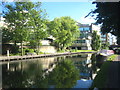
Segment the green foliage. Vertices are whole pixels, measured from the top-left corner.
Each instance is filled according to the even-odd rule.
[[[114,61],[118,55],[112,55],[108,57],[107,61]]]
[[[109,43],[107,41],[106,43],[102,43],[101,48],[102,49],[108,49],[109,47]]]
[[[91,45],[93,50],[99,50],[101,48],[101,44],[100,37],[101,36],[97,35],[97,31],[93,31],[92,36],[92,41]]]
[[[102,24],[102,28],[101,29],[103,33],[108,33],[109,32],[115,35],[120,37],[120,33],[119,35],[120,31],[120,24],[119,15],[119,11],[120,7],[119,9],[120,3],[120,2],[113,2],[115,3],[109,2],[93,2],[93,4],[96,4],[96,9],[90,13],[92,13],[92,17],[94,14],[96,17],[97,22],[95,23],[100,24]]]
[[[50,71],[49,77],[50,81],[49,79],[50,82],[49,83],[56,86],[54,87],[56,88],[72,88],[75,84],[76,86],[76,81],[79,80],[79,70],[75,67],[73,62],[69,60],[66,60],[59,62],[55,68],[51,73]]]
[[[35,50],[34,49],[24,48],[24,52],[34,53]]]
[[[23,55],[23,49],[22,45],[23,41],[27,41],[28,40],[29,28],[28,30],[29,25],[28,24],[29,18],[29,14],[28,12],[34,7],[27,7],[33,3],[30,2],[15,2],[14,4],[16,5],[9,5],[9,4],[5,6],[7,8],[7,12],[6,10],[4,14],[5,22],[10,24],[7,25],[8,30],[9,30],[11,31],[13,35],[11,36],[13,36],[12,40],[13,42],[16,41],[21,43],[21,55]]]
[[[37,47],[38,53],[39,51],[39,46],[41,45],[40,40],[41,40],[47,37],[48,35],[46,30],[47,30],[46,22],[45,17],[46,16],[43,12],[42,10],[38,11],[34,10],[31,10],[30,15],[31,13],[30,20],[30,24],[32,28],[31,32],[32,31],[30,34],[30,45],[33,47]]]
[[[6,9],[4,12],[4,15],[5,21],[7,24],[7,31],[3,30],[3,37],[5,40],[5,42],[10,42],[8,41],[16,42],[20,42],[21,44],[21,55],[23,55],[23,45],[22,45],[24,41],[28,41],[33,42],[31,43],[37,46],[41,45],[40,44],[40,40],[46,37],[46,33],[47,35],[45,28],[46,30],[46,25],[44,24],[45,22],[45,16],[46,16],[43,12],[40,7],[41,5],[41,3],[39,2],[34,3],[29,1],[30,2],[14,2],[14,5],[10,4],[5,5]],[[7,40],[8,37],[5,36],[9,36],[9,40],[8,38]]]
[[[3,29],[2,27],[2,43],[4,44],[9,42],[13,39],[13,35],[12,31],[11,31],[8,29],[4,27]]]
[[[75,49],[72,49],[71,52],[77,52],[79,50]]]
[[[92,54],[91,59],[92,68],[91,66],[93,73],[96,73],[97,71],[96,62],[97,58],[96,60],[96,54]]]
[[[55,41],[54,42],[56,46],[57,46],[59,50],[64,49],[66,49],[66,47],[69,47],[76,38],[79,37],[80,33],[77,24],[76,26],[76,22],[71,18],[67,16],[66,17],[56,18],[48,24],[49,29],[47,30],[49,30],[49,34],[51,34],[54,38],[55,36]]]

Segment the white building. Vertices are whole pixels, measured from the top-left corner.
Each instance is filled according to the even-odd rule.
[[[92,48],[91,47],[91,43],[92,37],[91,36],[93,32],[93,31],[97,31],[97,34],[100,35],[101,39],[101,41],[103,44],[107,42],[108,42],[111,44],[109,45],[116,44],[116,37],[113,35],[109,33],[110,34],[105,34],[104,36],[101,32],[101,26],[93,24],[93,22],[91,25],[87,24],[82,24],[78,23],[78,25],[80,28],[79,27],[80,32],[80,36],[75,42],[74,40],[74,44],[70,47],[73,49],[84,50],[91,50]]]

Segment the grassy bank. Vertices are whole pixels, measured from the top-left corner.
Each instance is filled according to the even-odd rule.
[[[93,52],[95,50],[78,50],[72,49],[74,50],[68,50],[66,51],[62,50],[57,52],[57,53],[61,53],[70,52]]]
[[[77,50],[74,52],[93,52],[95,50]]]
[[[110,56],[109,56],[107,60],[108,61],[112,61],[119,55],[115,54]]]

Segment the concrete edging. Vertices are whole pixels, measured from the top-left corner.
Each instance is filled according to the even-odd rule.
[[[94,51],[90,52],[71,52],[61,53],[47,54],[36,55],[32,55],[18,56],[11,56],[7,57],[6,55],[6,57],[2,57],[0,58],[0,62],[10,61],[23,60],[37,58],[50,57],[59,56],[70,55],[84,53],[98,53],[96,51],[92,52]]]

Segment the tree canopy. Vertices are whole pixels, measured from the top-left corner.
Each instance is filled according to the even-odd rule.
[[[98,24],[102,24],[101,32],[102,31],[105,35],[105,33],[109,33],[109,32],[116,36],[120,37],[120,33],[119,35],[120,31],[120,21],[119,14],[120,6],[120,2],[93,2],[93,4],[96,4],[96,9],[95,10],[91,12],[93,16],[96,15],[96,21],[97,19],[96,23]]]
[[[49,32],[54,38],[55,36],[55,42],[59,49],[64,49],[72,44],[73,41],[80,35],[78,27],[76,24],[76,22],[71,18],[67,16],[64,17],[56,18],[52,21],[50,22],[49,27]]]
[[[4,12],[3,16],[5,19],[6,24],[7,22],[7,28],[6,32],[3,28],[3,38],[6,42],[10,41],[15,42],[20,42],[21,44],[21,55],[23,55],[23,51],[22,47],[23,42],[28,42],[29,40],[32,41],[30,40],[35,40],[37,46],[38,45],[39,47],[39,41],[44,38],[46,38],[46,33],[45,28],[46,30],[46,25],[44,23],[45,19],[45,15],[40,7],[41,5],[41,3],[39,2],[34,3],[29,1],[30,2],[15,2],[11,4],[7,4],[5,5],[6,9]],[[8,39],[4,36],[8,36],[8,32],[10,35],[9,34],[10,38],[11,39]],[[31,37],[32,35],[32,39]]]
[[[91,45],[93,50],[99,50],[101,46],[100,36],[98,34],[97,36],[97,31],[93,31],[92,36],[92,41]]]

